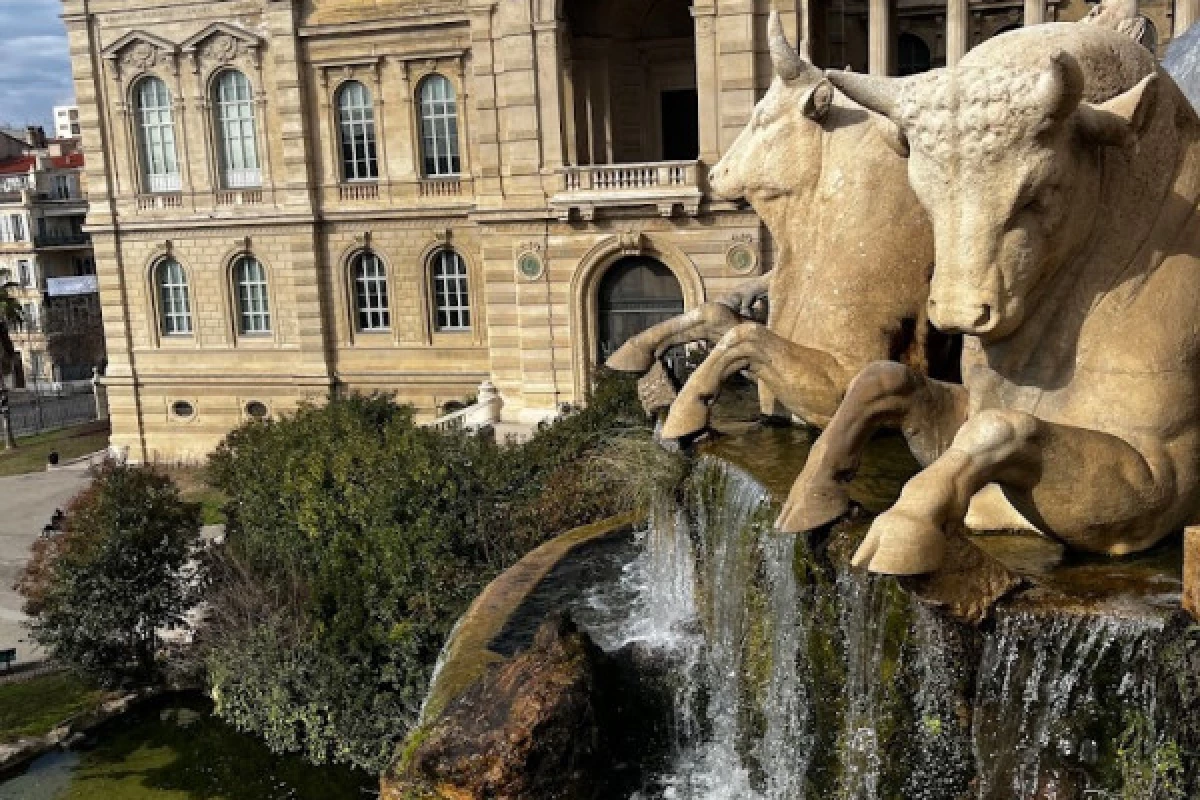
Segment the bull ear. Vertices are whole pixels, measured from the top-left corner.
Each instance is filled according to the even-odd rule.
[[[1081,103],[1075,116],[1075,127],[1085,139],[1100,145],[1119,146],[1130,144],[1145,128],[1152,115],[1157,96],[1155,73],[1150,73],[1132,88],[1101,104]]]
[[[805,116],[815,121],[823,120],[832,104],[834,91],[832,86],[828,80],[822,79],[807,92],[804,99],[802,111]]]
[[[1083,96],[1085,80],[1082,69],[1075,58],[1068,53],[1060,51],[1051,56],[1049,69],[1042,73],[1033,90],[1036,98],[1042,108],[1047,112],[1049,120],[1055,122],[1067,119],[1079,106]]]

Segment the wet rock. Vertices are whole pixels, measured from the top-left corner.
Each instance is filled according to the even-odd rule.
[[[598,691],[610,666],[606,657],[566,614],[549,617],[538,630],[531,648],[489,672],[449,704],[442,716],[419,738],[400,779],[384,786],[384,798],[431,797],[458,800],[584,800],[597,797],[602,778],[610,766],[600,722],[606,713],[598,708]]]
[[[1026,580],[967,539],[961,532],[952,532],[947,538],[946,553],[942,567],[934,573],[901,579],[901,585],[925,603],[939,607],[958,619],[973,624],[979,624],[988,616],[997,602],[1007,595],[1026,585]]]

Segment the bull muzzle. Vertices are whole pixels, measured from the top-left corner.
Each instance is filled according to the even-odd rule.
[[[715,195],[722,199],[732,201],[740,198],[742,193],[732,185],[731,176],[731,171],[725,159],[721,159],[710,171],[708,176],[710,188]]]
[[[931,296],[928,301],[927,309],[929,321],[942,332],[957,333],[978,336],[985,336],[995,330],[999,324],[1000,319],[993,302],[985,302],[963,297],[947,298],[938,298]]]

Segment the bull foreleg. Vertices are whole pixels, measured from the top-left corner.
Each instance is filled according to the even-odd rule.
[[[680,438],[703,430],[708,424],[709,408],[718,396],[722,382],[734,373],[744,370],[765,384],[787,409],[810,422],[821,425],[832,415],[840,399],[847,376],[846,371],[831,354],[800,345],[782,337],[758,323],[742,323],[728,332],[689,379],[672,405],[662,431],[663,438]]]
[[[962,387],[933,380],[900,363],[879,361],[868,365],[854,378],[828,426],[814,444],[804,468],[794,484],[777,523],[777,528],[787,534],[811,530],[833,521],[848,511],[850,502],[845,486],[854,478],[863,451],[872,434],[881,427],[897,427],[902,429],[914,454],[922,464],[928,464],[944,450],[965,417],[966,392]]]
[[[1147,548],[1169,533],[1175,521],[1167,511],[1179,503],[1174,471],[1165,453],[1148,456],[1114,435],[1047,422],[1022,411],[985,410],[970,418],[961,427],[948,450],[906,485],[897,504],[874,521],[853,562],[879,573],[903,575],[923,574],[937,569],[942,561],[946,530],[961,524],[971,499],[985,484],[996,481],[1029,517],[1076,549],[1118,555]]]
[[[605,363],[610,368],[621,372],[644,373],[672,346],[700,341],[716,343],[733,327],[754,317],[756,304],[767,296],[770,275],[759,277],[716,301],[705,303],[685,313],[653,326],[626,341]]]

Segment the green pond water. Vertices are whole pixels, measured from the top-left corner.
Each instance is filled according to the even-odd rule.
[[[147,705],[96,730],[80,750],[54,751],[32,762],[28,768],[0,783],[0,800],[360,800],[377,796],[378,781],[363,773],[340,767],[315,767],[294,756],[275,756],[257,739],[239,733],[210,714],[211,705],[201,697],[176,697]]]

